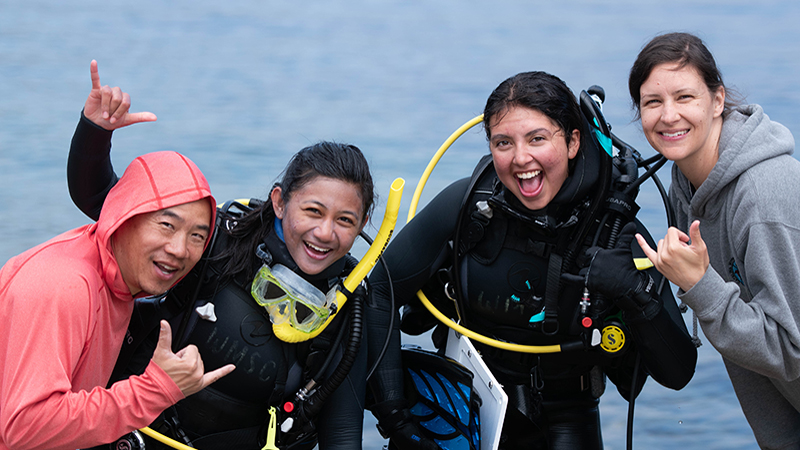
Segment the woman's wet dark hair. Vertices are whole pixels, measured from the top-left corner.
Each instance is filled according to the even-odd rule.
[[[629,90],[638,121],[640,117],[640,89],[657,65],[677,63],[679,69],[688,66],[696,68],[710,92],[715,93],[720,88],[725,89],[726,96],[724,109],[726,112],[740,103],[738,94],[726,88],[713,56],[704,43],[699,37],[688,33],[676,32],[659,35],[655,37],[643,47],[632,67],[629,76]]]
[[[503,81],[491,94],[488,99],[484,111],[484,124],[487,140],[491,140],[491,124],[495,118],[501,119],[512,107],[524,107],[541,112],[552,120],[563,130],[568,145],[574,129],[580,130],[581,149],[585,138],[584,124],[580,109],[573,93],[560,78],[541,71],[520,73]]]
[[[280,186],[284,202],[288,202],[294,193],[319,177],[325,177],[349,183],[357,187],[362,203],[362,221],[371,216],[374,206],[374,186],[368,163],[359,148],[353,145],[324,141],[304,148],[294,155],[283,172],[282,179],[274,186]],[[263,204],[241,218],[230,218],[223,215],[222,220],[235,221],[235,226],[229,228],[224,225],[219,228],[225,231],[232,239],[229,245],[215,259],[223,260],[228,259],[223,275],[233,275],[244,272],[250,275],[261,265],[254,258],[256,248],[271,230],[275,215],[271,201],[267,198]]]
[[[361,151],[356,146],[323,141],[303,149],[296,153],[291,159],[284,171],[282,179],[277,185],[281,187],[284,202],[288,202],[295,191],[304,187],[316,178],[321,176],[346,182],[354,185],[359,188],[363,206],[361,220],[365,219],[372,213],[374,198],[374,187],[368,164]]]

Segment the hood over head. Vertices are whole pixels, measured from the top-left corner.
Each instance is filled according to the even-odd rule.
[[[694,194],[690,183],[677,167],[673,166],[673,187],[670,191],[670,195],[675,197],[678,202],[692,205],[693,214],[698,217],[717,213],[717,194],[728,185],[736,181],[741,174],[757,164],[781,155],[792,155],[794,148],[794,139],[789,130],[779,123],[771,121],[758,104],[738,106],[725,115],[719,142],[719,159],[707,178]]]
[[[719,170],[708,178],[704,184],[708,183],[709,188],[715,189],[728,184],[750,168],[761,162],[783,154],[792,155],[794,148],[794,138],[786,127],[776,122],[772,122],[764,112],[761,106],[753,104],[741,106],[731,111],[724,120],[719,143],[719,168],[725,170]]]
[[[208,199],[211,210],[211,229],[205,246],[212,237],[216,213],[216,203],[206,179],[197,166],[185,156],[173,151],[160,151],[146,154],[138,157],[131,162],[122,176],[106,197],[100,216],[96,225],[96,233],[100,247],[107,250],[107,257],[114,259],[110,244],[110,238],[120,225],[134,216],[204,199]],[[108,273],[105,275],[114,277],[118,274]],[[118,271],[117,263],[111,265]]]
[[[600,180],[600,158],[605,157],[601,152],[603,152],[593,133],[589,133],[584,139],[578,152],[571,162],[572,166],[570,170],[569,175],[562,185],[555,197],[551,200],[551,204],[556,205],[560,205],[571,204],[584,198],[597,188]]]

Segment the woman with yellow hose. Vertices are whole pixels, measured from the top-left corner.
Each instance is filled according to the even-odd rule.
[[[361,447],[366,367],[366,346],[360,346],[365,287],[342,283],[358,262],[348,253],[368,219],[373,207],[373,183],[367,162],[357,146],[322,141],[295,153],[266,200],[231,202],[219,208],[217,232],[202,261],[164,298],[138,303],[111,381],[137,373],[151,357],[159,317],[171,321],[175,345],[197,345],[207,369],[233,363],[236,367],[227,382],[183,400],[163,414],[150,428],[180,443],[200,449],[309,449],[318,444],[322,449],[352,449]],[[129,100],[120,97],[121,91],[106,89],[100,110],[85,109],[71,148],[68,175],[71,193],[77,205],[91,217],[97,217],[107,190],[117,179],[110,162],[111,130],[98,127],[91,119],[96,114],[118,117],[112,129],[135,122],[126,119]],[[130,444],[152,448],[168,448],[159,442],[138,435],[129,437]],[[345,304],[338,291],[347,292]]]
[[[534,347],[544,353],[524,353],[515,348],[500,349],[472,340],[510,399],[499,448],[602,449],[598,404],[608,376],[627,400],[636,397],[648,374],[664,386],[679,390],[693,377],[697,353],[670,290],[654,270],[638,272],[633,260],[642,253],[630,245],[635,231],[648,234],[625,207],[614,214],[620,221],[602,221],[610,197],[618,205],[631,199],[613,193],[624,179],[615,175],[590,129],[572,92],[560,79],[542,72],[521,73],[503,82],[490,96],[483,115],[490,153],[481,160],[472,177],[459,180],[444,189],[398,233],[384,255],[392,282],[380,266],[370,276],[373,300],[381,308],[372,312],[367,326],[380,330],[388,321],[390,288],[404,309],[402,329],[416,335],[437,324],[416,299],[420,288],[437,308],[467,328],[495,340]],[[392,448],[429,448],[472,449],[475,445],[434,430],[436,405],[415,401],[424,395],[405,391],[398,331],[388,353],[370,381],[376,404],[371,408]],[[443,349],[442,326],[433,332],[434,345]],[[642,374],[634,380],[638,365]],[[420,368],[434,374],[433,367]]]

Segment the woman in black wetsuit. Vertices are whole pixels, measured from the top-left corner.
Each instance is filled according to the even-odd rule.
[[[418,334],[433,325],[414,294],[422,288],[438,308],[461,320],[461,324],[488,337],[518,344],[576,346],[580,349],[547,354],[516,353],[473,342],[509,397],[500,448],[602,449],[598,404],[608,376],[625,399],[635,398],[648,375],[666,387],[680,389],[688,383],[694,372],[697,354],[668,285],[658,292],[660,276],[655,270],[637,271],[632,258],[643,256],[630,246],[635,230],[647,236],[646,230],[630,216],[611,249],[597,250],[611,234],[592,211],[593,199],[602,184],[597,162],[600,153],[571,91],[560,79],[542,72],[521,73],[500,84],[488,99],[483,116],[491,156],[484,157],[472,177],[454,182],[435,197],[393,240],[384,255],[393,281],[390,287],[384,268],[378,266],[370,278],[374,303],[378,306],[367,327],[388,323],[391,287],[399,305],[406,305],[402,328]],[[376,403],[372,408],[382,430],[397,448],[437,448],[412,414],[404,397],[398,330],[389,351],[370,382]],[[593,334],[612,322],[622,326],[631,342],[619,352],[607,352],[589,344]],[[455,287],[457,315],[450,301],[441,294],[444,281]],[[592,305],[584,311],[580,307],[585,288],[592,296]],[[634,386],[631,380],[640,357],[641,374]]]
[[[276,443],[281,448],[311,448],[318,442],[321,449],[361,449],[366,363],[366,345],[359,348],[355,329],[362,326],[351,312],[366,294],[360,287],[332,322],[317,338],[290,345],[274,336],[269,314],[251,296],[251,285],[262,264],[286,266],[324,294],[340,282],[358,262],[347,253],[366,222],[373,206],[373,184],[368,165],[360,150],[352,145],[323,142],[305,148],[293,156],[267,201],[219,209],[218,232],[203,259],[165,298],[138,303],[112,379],[136,373],[151,357],[155,342],[150,329],[161,317],[170,320],[174,345],[197,345],[207,370],[231,363],[237,365],[226,381],[178,403],[150,427],[170,437],[202,449],[261,449],[266,441],[271,407],[276,407],[278,429],[290,415],[295,424],[288,434],[277,430]],[[106,193],[117,179],[110,161],[111,135],[114,129],[141,121],[156,120],[150,113],[128,113],[130,99],[119,89],[105,87],[91,91],[72,142],[68,167],[69,188],[74,201],[89,217],[97,218]],[[310,408],[319,413],[303,422],[298,405],[286,406],[313,375],[324,387],[327,379],[338,377],[339,382],[325,402]],[[161,448],[163,444],[147,439],[147,448]],[[351,366],[349,373],[341,368],[345,359]],[[208,308],[197,308],[212,303],[213,317]],[[92,77],[98,76],[93,64]]]

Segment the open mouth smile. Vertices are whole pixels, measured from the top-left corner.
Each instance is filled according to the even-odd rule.
[[[178,268],[161,263],[155,262],[155,266],[163,273],[167,275],[170,275],[178,271]]]
[[[660,132],[661,135],[669,138],[682,136],[688,133],[688,130],[680,130],[682,131],[670,132]]]
[[[525,180],[533,178],[537,176],[541,173],[541,170],[540,170],[529,171],[531,172],[519,173],[515,175],[521,180]]]
[[[517,173],[515,174],[521,195],[527,197],[537,196],[543,187],[543,171],[540,169]]]
[[[329,248],[322,248],[310,243],[311,242],[303,241],[306,246],[306,247],[318,253],[325,254],[331,251],[331,249]]]

